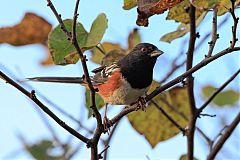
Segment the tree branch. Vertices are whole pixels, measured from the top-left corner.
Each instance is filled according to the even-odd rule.
[[[214,55],[214,56],[206,58],[197,64],[192,68],[187,71],[174,79],[164,85],[161,86],[157,88],[146,97],[146,101],[148,101],[150,100],[163,91],[164,91],[169,88],[181,82],[188,76],[193,73],[197,71],[210,63],[215,60],[229,53],[235,52],[240,50],[240,47],[236,47],[232,48],[228,48],[221,51]]]
[[[225,131],[220,138],[213,147],[211,152],[209,154],[207,158],[207,160],[211,160],[216,158],[215,157],[225,143],[228,138],[230,137],[234,130],[236,128],[240,121],[240,113],[238,113],[238,114],[233,121],[226,129]]]
[[[197,118],[196,113],[196,109],[194,93],[194,79],[192,75],[193,74],[189,74],[187,78],[187,88],[189,100],[190,112],[188,128],[187,132],[187,138],[188,150],[187,154],[188,160],[192,160],[194,156],[194,140],[195,126]],[[189,47],[188,49],[186,71],[190,70],[192,68],[193,62],[193,55],[195,47],[195,43],[197,35],[196,34],[196,25],[195,14],[196,10],[194,6],[191,3],[190,8],[189,14],[190,22],[190,32]]]
[[[95,89],[92,84],[89,74],[86,62],[86,56],[84,56],[78,43],[76,36],[76,25],[77,21],[78,13],[77,13],[80,0],[76,0],[76,1],[73,18],[72,30],[72,34],[68,34],[71,33],[67,31],[65,25],[64,25],[62,20],[52,3],[51,0],[47,0],[48,4],[48,5],[51,9],[56,17],[58,21],[61,26],[61,28],[66,34],[66,35],[71,42],[75,48],[80,57],[81,62],[84,73],[84,77],[86,80],[89,88],[91,92],[91,105],[90,107],[93,111],[94,117],[96,118],[97,122],[97,127],[94,134],[93,138],[90,140],[89,144],[91,148],[91,159],[97,159],[98,154],[97,145],[101,135],[103,131],[103,128],[101,115],[98,110],[96,106],[95,99]]]
[[[229,83],[235,79],[240,72],[240,69],[232,75],[224,84],[213,93],[203,105],[199,108],[197,112],[198,112],[198,115],[206,108],[209,103],[211,103],[212,100],[226,87]]]
[[[1,71],[0,72],[0,77],[1,77],[8,83],[17,89],[32,100],[35,104],[39,107],[48,115],[63,128],[69,132],[71,134],[80,140],[87,144],[89,143],[89,139],[79,133],[64,122],[59,118],[50,110],[36,97],[35,92],[33,89],[31,92],[29,92],[21,86],[19,85],[6,75]]]

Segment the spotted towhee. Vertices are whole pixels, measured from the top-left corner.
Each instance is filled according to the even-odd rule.
[[[118,105],[130,105],[136,102],[141,99],[141,97],[145,95],[149,88],[152,82],[153,73],[153,69],[157,59],[163,52],[153,45],[148,43],[140,43],[134,47],[134,48],[130,53],[119,60],[107,66],[102,66],[94,70],[95,75],[91,77],[92,83],[94,87],[98,89],[98,93],[104,100],[106,104],[106,110],[107,108],[107,104]],[[37,77],[33,78],[29,78],[30,80],[46,82],[74,83],[86,85],[86,83],[82,77]],[[108,124],[108,120],[106,116],[106,112],[105,110],[104,122]]]

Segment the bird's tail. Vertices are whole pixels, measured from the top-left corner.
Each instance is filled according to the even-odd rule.
[[[44,82],[48,82],[63,83],[70,83],[81,84],[83,85],[87,83],[83,80],[83,78],[81,77],[35,77],[31,78],[26,78],[27,81],[31,81]]]

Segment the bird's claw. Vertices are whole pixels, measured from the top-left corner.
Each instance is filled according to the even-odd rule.
[[[146,112],[146,107],[147,109],[146,103],[147,105],[146,99],[143,97],[139,97],[139,99],[137,101],[138,104],[137,105],[136,111],[137,110],[141,109],[142,111]]]

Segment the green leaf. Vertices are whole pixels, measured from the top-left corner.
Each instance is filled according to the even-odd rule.
[[[69,146],[66,146],[64,147],[65,151],[64,151],[59,155],[51,155],[50,156],[49,151],[55,148],[54,143],[53,145],[53,141],[47,140],[43,140],[38,143],[31,145],[25,144],[26,149],[35,159],[39,159],[40,160],[40,159],[44,160],[42,159],[53,160],[61,160],[62,158],[63,153],[65,153],[68,149],[69,151]]]
[[[74,46],[72,45],[70,41],[68,41],[66,35],[61,29],[60,25],[59,25],[51,31],[48,38],[48,46],[51,54],[53,58],[55,64],[59,64],[62,65],[67,64],[64,58],[69,54],[74,52],[75,50]],[[87,38],[88,33],[87,33],[82,24],[78,23],[77,23],[76,27],[77,37],[78,42],[81,47],[84,46],[85,43]],[[72,20],[68,19],[69,20],[64,20],[63,22],[65,25],[67,30],[71,30],[72,26]]]
[[[137,0],[124,0],[124,4],[123,9],[128,10],[129,10],[137,6]]]
[[[102,53],[96,48],[95,47],[92,51],[91,49],[92,54],[91,61],[92,61],[98,64],[102,64],[102,59],[103,59],[105,55],[103,54],[106,54],[112,50],[117,49],[121,49],[121,48],[120,44],[108,42],[103,42],[105,43],[102,43],[100,48],[106,53]]]
[[[79,58],[75,55],[68,55],[73,53],[77,50],[75,48],[67,38],[65,33],[64,33],[61,28],[59,24],[58,26],[51,31],[48,38],[48,44],[50,52],[53,58],[55,64],[65,65],[70,63],[67,62],[72,62],[69,64],[75,63],[77,62]],[[104,15],[103,13],[98,15],[98,16],[94,21],[91,28],[90,33],[86,31],[81,23],[77,23],[76,28],[77,39],[80,47],[81,47],[82,51],[93,48],[94,47],[100,42],[106,30],[107,26],[107,20],[105,14]],[[71,31],[72,27],[73,20],[68,19],[63,21],[68,31]],[[73,60],[69,59],[69,58],[73,57]],[[66,62],[66,58],[68,58],[67,60]]]
[[[190,21],[189,14],[187,10],[190,6],[189,0],[186,0],[176,5],[172,8],[170,9],[166,18],[168,20],[175,20],[176,22],[180,22],[186,24],[188,24]],[[199,10],[196,10],[195,18],[197,19],[198,18],[202,15],[203,11]]]
[[[143,135],[152,147],[155,147],[158,143],[162,141],[167,140],[180,133],[180,130],[173,125],[162,113],[153,103],[150,103],[148,107],[146,112],[139,111],[128,114],[128,119],[132,126],[138,133]],[[189,114],[189,108],[188,97],[186,88],[180,87],[175,87],[166,92],[156,96],[153,100],[161,107],[176,121],[183,127],[187,126],[187,121],[182,118],[179,113],[183,113],[187,118]],[[160,84],[154,81],[150,88],[150,92],[157,88]]]
[[[182,37],[187,33],[190,31],[190,25],[188,24],[183,24],[183,23],[179,25],[176,31],[171,32],[166,34],[159,39],[162,41],[167,42],[169,43],[174,40],[178,38]],[[198,26],[202,21],[206,15],[206,12],[203,12],[201,16],[196,20],[196,26]]]
[[[235,91],[231,89],[227,90],[226,90],[219,93],[212,101],[214,104],[220,107],[228,105],[229,106],[233,106],[237,103],[240,98],[240,96],[239,92]],[[202,89],[202,93],[205,99],[209,98],[213,93],[216,89],[216,87],[208,85],[209,86],[204,86]]]
[[[84,45],[84,49],[85,47],[88,48],[92,48],[96,46],[98,44],[99,44],[108,26],[108,24],[107,26],[108,21],[105,14],[104,13],[100,13],[102,14],[99,14],[92,24],[90,31],[90,33],[88,35],[86,44]]]
[[[185,154],[183,155],[178,159],[181,160],[187,160],[187,154]],[[193,160],[198,160],[198,159],[194,157]]]
[[[88,117],[89,119],[92,115],[92,109],[90,108],[91,104],[90,94],[90,90],[88,89],[86,89],[85,93],[85,97],[86,105],[85,105],[88,111]],[[101,109],[104,105],[105,104],[102,98],[97,94],[95,94],[95,99],[96,105],[98,109]]]

